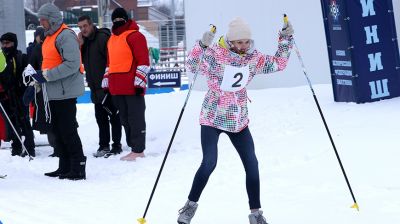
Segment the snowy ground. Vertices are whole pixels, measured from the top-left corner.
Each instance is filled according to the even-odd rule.
[[[365,104],[333,103],[330,85],[316,85],[315,89],[359,205],[360,212],[350,208],[353,202],[310,92],[307,86],[300,87],[249,91],[250,103],[250,126],[256,146],[261,176],[261,199],[265,216],[271,224],[400,224],[400,153],[398,140],[400,128],[400,98]],[[142,216],[148,199],[187,91],[147,96],[147,143],[146,158],[133,162],[121,162],[118,157],[94,159],[91,155],[97,148],[97,128],[92,104],[79,104],[78,109],[79,131],[88,160],[87,165],[87,180],[74,182],[45,177],[42,173],[55,170],[58,159],[48,157],[52,150],[48,147],[37,148],[37,156],[31,163],[25,158],[11,157],[9,149],[0,149],[0,174],[8,174],[7,179],[0,179],[0,219],[3,224],[94,224],[130,224],[137,223],[136,219]],[[194,91],[189,101],[156,192],[146,218],[148,224],[176,223],[177,212],[186,200],[194,174],[201,160],[198,116],[204,92]],[[241,224],[247,223],[248,208],[244,173],[240,160],[227,137],[222,135],[219,144],[219,162],[199,202],[199,208],[192,224],[220,223]],[[47,142],[45,136],[36,136],[37,143]],[[124,154],[129,152],[125,145]]]

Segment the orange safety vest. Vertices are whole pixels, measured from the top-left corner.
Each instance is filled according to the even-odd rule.
[[[128,43],[127,42],[127,36],[132,33],[137,31],[135,30],[128,30],[119,35],[116,35],[112,34],[107,43],[109,58],[109,72],[110,74],[115,73],[125,73],[130,71],[133,61],[133,57],[131,49]]]
[[[62,24],[62,26],[52,35],[46,37],[42,45],[42,53],[43,57],[42,66],[42,70],[47,69],[52,69],[62,64],[63,60],[61,55],[56,47],[56,39],[59,34],[65,29],[69,29],[68,25]],[[81,57],[80,60],[80,71],[83,75],[84,71],[84,66],[83,68]]]

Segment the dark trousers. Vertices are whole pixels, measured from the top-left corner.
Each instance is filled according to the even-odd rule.
[[[107,101],[107,105],[102,105],[101,103],[95,104],[95,113],[96,121],[98,125],[99,129],[99,145],[102,147],[108,147],[110,142],[110,123],[111,125],[111,133],[113,144],[113,146],[120,146],[121,142],[121,135],[122,128],[120,120],[116,107],[113,105],[111,100]],[[105,106],[108,110],[104,109]]]
[[[238,133],[233,133],[224,131],[208,126],[201,126],[201,140],[203,155],[203,159],[200,167],[195,175],[191,190],[188,199],[195,202],[199,200],[200,196],[208,181],[209,177],[216,167],[218,154],[217,146],[220,134],[223,132],[227,134],[238,153],[245,169],[246,175],[246,187],[249,201],[250,209],[256,209],[261,208],[260,201],[260,187],[258,163],[255,153],[253,140],[248,127]]]
[[[71,99],[59,100],[54,100],[50,101],[51,121],[51,126],[55,139],[55,147],[60,153],[60,159],[63,158],[73,160],[82,160],[85,158],[83,153],[82,144],[79,136],[77,131],[78,125],[76,118],[76,111],[77,113],[76,104],[76,98]]]
[[[21,106],[17,108],[11,109],[10,102],[5,100],[2,104],[6,112],[18,134],[22,141],[22,136],[25,136],[24,145],[29,152],[33,152],[35,147],[33,130],[32,129],[29,118],[29,111],[28,107]],[[16,152],[20,152],[22,149],[22,145],[20,141],[12,128],[9,124],[5,118],[5,123],[8,125],[10,130],[7,132],[11,135],[10,137],[12,141],[12,149]],[[22,105],[22,102],[19,103]],[[23,111],[16,111],[21,110]]]
[[[125,130],[127,143],[129,147],[131,147],[132,151],[136,153],[142,153],[145,149],[146,128],[145,115],[145,100],[144,96],[124,95],[117,95],[112,97],[114,104],[118,109],[121,122]]]

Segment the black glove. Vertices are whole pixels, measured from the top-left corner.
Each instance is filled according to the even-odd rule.
[[[35,90],[34,86],[28,86],[25,91],[23,95],[23,102],[25,106],[29,106],[30,103],[34,100],[35,94]]]
[[[107,114],[111,115],[118,114],[118,111],[115,106],[114,106],[111,98],[112,98],[111,94],[107,93],[104,97],[101,103],[103,108],[107,113]]]
[[[144,88],[136,87],[135,88],[135,95],[138,96],[144,96]]]

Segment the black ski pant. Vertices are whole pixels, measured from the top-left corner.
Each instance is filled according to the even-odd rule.
[[[83,153],[82,144],[79,136],[77,131],[78,125],[76,118],[76,111],[77,113],[76,104],[76,97],[71,99],[59,100],[54,100],[50,101],[51,121],[51,125],[52,131],[54,135],[55,148],[60,151],[60,159],[73,160],[77,160],[81,161],[85,158]]]
[[[190,193],[188,199],[195,202],[199,200],[201,194],[206,185],[211,174],[214,170],[217,164],[218,150],[217,146],[220,134],[223,132],[227,134],[238,153],[245,169],[246,175],[246,186],[249,202],[250,209],[256,209],[261,208],[260,199],[260,187],[258,163],[255,153],[253,140],[248,127],[237,133],[228,132],[208,126],[201,126],[201,140],[203,155],[203,159],[200,167],[195,175]]]
[[[143,152],[145,149],[146,129],[145,114],[145,100],[144,96],[126,95],[117,95],[113,97],[114,105],[118,108],[120,117],[121,123],[124,127],[126,136],[127,145],[132,148],[132,152],[139,153]]]
[[[111,133],[113,144],[113,146],[121,146],[121,135],[122,128],[119,116],[116,108],[113,104],[111,100],[107,100],[104,105],[100,103],[95,104],[95,113],[96,121],[98,125],[99,129],[99,143],[100,147],[108,147],[110,142],[110,123],[111,125]]]
[[[34,140],[34,136],[31,124],[30,125],[29,111],[29,107],[23,106],[17,108],[11,109],[11,102],[7,101],[3,101],[2,104],[7,114],[11,121],[11,122],[18,134],[17,136],[7,120],[6,123],[10,128],[8,132],[12,141],[12,150],[19,153],[22,152],[22,145],[18,137],[19,136],[22,141],[22,136],[25,136],[24,143],[25,148],[27,149],[29,153],[34,153],[35,145]],[[22,111],[16,111],[20,109]],[[22,106],[22,102],[21,103]]]

